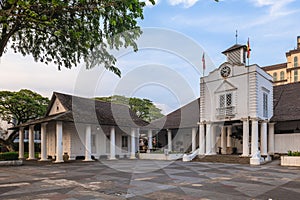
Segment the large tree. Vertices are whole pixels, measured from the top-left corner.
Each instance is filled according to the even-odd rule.
[[[143,19],[143,10],[146,4],[138,0],[1,0],[0,11],[0,58],[6,51],[9,43],[12,49],[25,55],[32,55],[35,61],[40,61],[47,64],[51,62],[57,65],[59,69],[63,66],[69,68],[76,66],[83,59],[88,69],[100,64],[120,76],[122,72],[115,66],[116,58],[107,51],[110,49],[117,49],[130,46],[137,51],[137,46],[135,41],[141,34],[140,28],[137,24],[137,19]],[[153,5],[155,0],[149,0]]]
[[[35,119],[44,115],[46,111],[47,107],[49,103],[49,99],[44,97],[39,94],[32,91],[25,89],[23,89],[17,92],[9,91],[0,91],[0,117],[3,120],[16,126],[22,123],[24,123],[32,119]],[[5,139],[0,137],[0,144],[5,147],[10,151],[14,150],[13,140],[17,137],[18,132],[14,131]]]
[[[150,122],[156,119],[158,119],[164,116],[161,112],[161,109],[157,108],[153,103],[153,102],[147,99],[142,99],[134,97],[130,98],[124,96],[116,95],[112,95],[114,96],[106,97],[98,97],[95,99],[107,102],[112,102],[114,103],[126,105],[133,111],[137,114],[137,116],[146,121]]]

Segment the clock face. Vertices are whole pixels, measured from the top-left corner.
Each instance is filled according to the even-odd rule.
[[[222,67],[220,72],[221,76],[225,78],[229,76],[231,71],[230,67],[229,66],[225,66],[223,67]]]

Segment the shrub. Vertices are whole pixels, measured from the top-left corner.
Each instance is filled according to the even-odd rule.
[[[300,156],[300,152],[296,151],[295,152],[289,151],[288,152],[288,156]]]
[[[16,152],[7,152],[5,153],[0,153],[0,161],[14,160],[18,160],[18,153]]]

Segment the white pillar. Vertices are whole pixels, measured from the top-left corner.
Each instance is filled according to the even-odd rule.
[[[63,122],[60,121],[56,122],[56,158],[55,162],[57,163],[64,162],[63,159],[63,143],[62,138],[63,130],[62,123]]]
[[[205,153],[205,130],[204,123],[200,123],[199,126],[199,155],[204,155]]]
[[[148,152],[151,152],[149,151],[153,148],[152,141],[152,131],[150,128],[148,131]]]
[[[226,127],[224,126],[222,126],[221,131],[221,152],[222,154],[226,154]]]
[[[216,154],[216,127],[217,129],[216,125],[212,124],[211,127],[211,154],[214,155]]]
[[[192,128],[192,151],[193,153],[196,149],[196,128]]]
[[[243,151],[242,156],[246,157],[249,156],[249,120],[247,119],[243,119]]]
[[[227,129],[227,147],[232,147],[232,137],[231,139],[232,131],[232,126],[228,126]]]
[[[172,150],[172,134],[171,130],[168,129],[167,131],[168,135],[168,151],[171,152]]]
[[[262,122],[261,123],[261,155],[266,155],[264,156],[268,155],[267,148],[267,123],[268,122],[264,121]]]
[[[41,157],[40,161],[47,161],[47,148],[46,133],[46,129],[47,123],[43,123],[42,125],[41,123]]]
[[[24,128],[22,127],[20,127],[19,132],[19,159],[24,159]]]
[[[210,155],[211,153],[211,125],[212,124],[208,123],[206,125],[206,155]]]
[[[135,154],[136,150],[135,137],[135,130],[133,127],[131,130],[131,150],[130,159],[136,159]]]
[[[108,159],[112,160],[116,159],[115,154],[115,148],[116,150],[115,145],[115,128],[113,127],[111,127],[110,134],[110,158]]]
[[[270,155],[274,155],[275,151],[274,140],[275,142],[274,127],[275,123],[269,123],[269,133],[268,137],[269,135],[268,140],[268,152]]]
[[[34,125],[30,125],[32,126],[29,126],[29,147],[28,145],[29,149],[29,155],[28,160],[34,160],[35,158],[34,143]]]
[[[257,119],[253,119],[252,122],[252,130],[251,145],[251,154],[252,156],[256,154],[258,150],[258,121]]]
[[[91,156],[91,125],[86,125],[85,132],[85,160],[83,161],[92,161]]]

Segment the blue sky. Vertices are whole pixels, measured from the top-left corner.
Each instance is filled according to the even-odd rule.
[[[22,88],[28,88],[49,97],[55,91],[86,96],[104,96],[115,94],[134,96],[151,99],[167,113],[191,101],[199,96],[199,79],[202,74],[202,67],[201,58],[205,50],[207,68],[205,74],[216,68],[225,60],[225,56],[220,53],[235,43],[235,31],[238,30],[238,43],[245,44],[249,36],[252,51],[250,62],[263,66],[285,62],[285,52],[296,47],[296,38],[300,33],[299,19],[300,9],[300,2],[295,0],[224,0],[217,3],[212,0],[158,0],[156,5],[147,7],[144,13],[145,20],[138,20],[145,34],[139,42],[141,48],[137,54],[129,50],[116,53],[119,59],[117,64],[124,75],[121,80],[109,72],[93,69],[87,77],[85,83],[78,87],[78,81],[82,75],[83,67],[58,71],[56,66],[39,63],[35,63],[30,56],[24,57],[9,50],[0,60],[0,82],[1,90],[18,90]],[[91,74],[97,76],[89,83]]]

